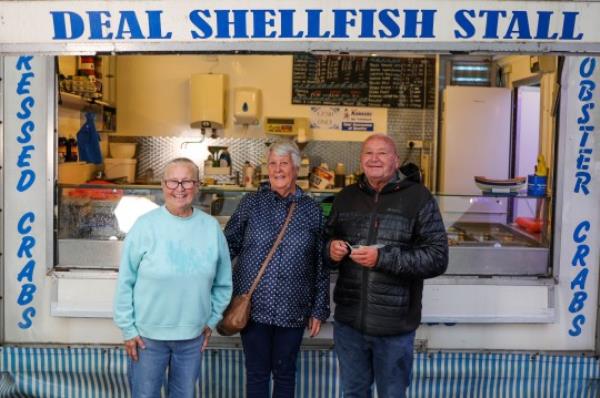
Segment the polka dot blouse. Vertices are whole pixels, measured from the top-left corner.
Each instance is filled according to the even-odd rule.
[[[323,321],[329,317],[329,271],[324,267],[322,259],[323,235],[323,218],[319,205],[297,186],[295,193],[283,198],[269,188],[269,184],[263,184],[257,192],[245,195],[226,226],[225,233],[229,246],[232,259],[238,258],[233,273],[234,294],[241,294],[248,291],[258,272],[260,266],[270,250],[285,220],[292,201],[296,201],[297,205],[290,223],[282,241],[275,253],[252,297],[251,318],[256,322],[285,327],[304,327],[309,317],[314,317]]]

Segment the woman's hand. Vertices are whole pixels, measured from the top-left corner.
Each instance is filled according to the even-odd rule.
[[[340,261],[348,254],[349,250],[347,245],[344,241],[340,240],[331,240],[329,248],[329,254],[331,259],[336,262]]]
[[[137,347],[141,347],[139,348],[144,349],[146,348],[144,343],[141,337],[137,336],[133,338],[125,341],[125,349],[128,355],[132,360],[136,361],[138,360],[138,356]]]
[[[310,336],[311,338],[316,336],[319,334],[321,325],[321,321],[313,317],[310,317],[309,320],[307,328],[310,332]]]
[[[204,352],[208,345],[208,343],[212,333],[212,329],[211,331],[210,327],[206,326],[203,331],[202,333],[204,336],[204,340],[201,348],[201,352]]]

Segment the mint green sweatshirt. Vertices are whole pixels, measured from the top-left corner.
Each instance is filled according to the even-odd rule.
[[[163,206],[140,217],[129,232],[124,242],[114,303],[114,320],[117,326],[122,329],[124,339],[128,340],[138,335],[157,340],[183,340],[195,338],[201,334],[205,326],[214,329],[231,298],[232,290],[231,261],[226,241],[217,220],[196,208],[189,218],[175,217]]]

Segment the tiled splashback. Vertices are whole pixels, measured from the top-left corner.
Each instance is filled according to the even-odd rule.
[[[265,154],[268,143],[277,141],[277,139],[218,138],[193,139],[176,137],[110,137],[114,141],[134,141],[138,143],[136,177],[140,180],[158,180],[162,175],[165,166],[171,159],[182,156],[190,158],[200,167],[201,175],[204,171],[204,161],[209,156],[208,146],[227,146],[232,160],[232,172],[234,176],[236,171],[241,171],[246,161],[254,165],[260,164]],[[302,153],[310,157],[312,167],[324,162],[328,163],[333,168],[338,161],[344,163],[349,173],[359,169],[360,142],[331,142],[315,141],[307,144]]]
[[[265,153],[268,143],[275,142],[277,138],[268,139],[244,138],[215,138],[149,137],[135,137],[111,136],[113,142],[119,141],[138,142],[136,175],[139,180],[159,180],[168,161],[176,157],[186,156],[199,165],[202,175],[204,168],[203,164],[209,154],[207,146],[227,146],[232,160],[232,174],[242,170],[244,163],[248,161],[254,165],[259,165]],[[420,140],[431,142],[433,136],[434,116],[434,110],[388,109],[388,130],[396,142],[401,161],[406,160],[420,164],[420,149],[409,153],[406,143],[409,140]],[[361,142],[310,141],[301,153],[310,157],[312,167],[324,162],[333,167],[338,163],[344,163],[348,173],[358,171]]]

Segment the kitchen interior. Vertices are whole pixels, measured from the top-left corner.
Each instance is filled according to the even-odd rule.
[[[544,277],[552,275],[549,251],[552,232],[552,190],[559,59],[552,56],[431,55],[395,54],[294,54],[278,55],[250,54],[57,56],[57,129],[56,146],[57,194],[55,232],[57,242],[56,269],[117,270],[122,240],[137,217],[162,203],[160,180],[165,164],[174,157],[186,156],[200,167],[202,184],[196,205],[225,223],[245,193],[252,192],[267,177],[265,151],[272,141],[294,139],[303,153],[297,184],[320,202],[326,216],[335,193],[358,178],[360,144],[372,132],[389,134],[396,142],[401,162],[412,162],[420,166],[424,184],[436,195],[447,228],[450,246],[450,276],[523,276]]]

